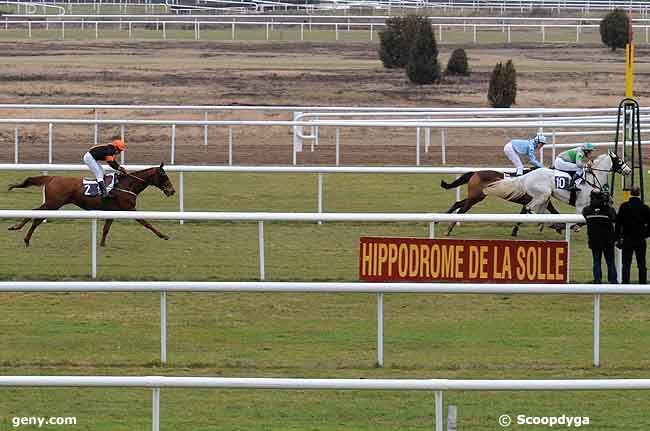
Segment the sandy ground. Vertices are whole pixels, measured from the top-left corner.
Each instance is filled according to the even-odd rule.
[[[518,72],[517,107],[617,107],[624,91],[624,53],[610,51],[599,45],[483,45],[479,47],[466,47],[472,72],[470,77],[445,77],[440,84],[429,86],[411,86],[402,70],[384,70],[377,58],[376,45],[364,43],[312,43],[278,42],[269,43],[159,42],[22,42],[0,43],[0,103],[234,105],[488,107],[486,97],[490,72],[496,62],[513,59]],[[385,129],[342,129],[341,164],[413,164],[415,160],[415,134],[413,130],[389,128]],[[447,131],[447,163],[497,165],[507,164],[500,147],[510,138],[531,136],[533,130],[456,129]],[[237,127],[234,131],[234,164],[291,164],[291,132],[288,127],[269,128]],[[176,163],[209,164],[227,164],[228,131],[225,127],[209,129],[209,146],[203,147],[203,129],[199,127],[178,127]],[[149,127],[127,127],[128,162],[149,163],[170,158],[171,128]],[[80,162],[81,155],[93,141],[92,128],[85,126],[55,126],[54,137],[55,147],[54,162]],[[20,127],[21,162],[47,162],[47,125]],[[335,160],[334,130],[321,130],[321,144],[314,152],[306,151],[298,156],[299,164],[333,164]],[[650,93],[647,89],[649,81],[648,48],[637,47],[636,95],[642,106]],[[161,118],[202,119],[204,113],[134,112],[99,112],[100,118]],[[14,127],[0,125],[0,162],[13,162]],[[292,119],[288,113],[233,113],[212,113],[209,119]],[[440,131],[433,130],[431,151],[421,154],[424,165],[440,165]],[[0,117],[53,117],[48,111],[0,111]],[[57,112],[56,117],[94,118],[94,111]],[[444,66],[454,46],[441,45],[439,60]],[[100,138],[103,142],[120,129],[116,127],[101,127]],[[576,142],[579,138],[566,138],[563,142]]]

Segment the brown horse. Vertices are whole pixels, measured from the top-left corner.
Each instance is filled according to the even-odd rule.
[[[34,186],[44,187],[45,203],[35,210],[56,210],[67,204],[73,204],[85,210],[95,210],[132,211],[136,209],[136,201],[138,194],[145,190],[150,184],[163,191],[167,197],[176,193],[162,165],[155,167],[127,174],[121,174],[113,191],[110,198],[103,198],[99,196],[90,197],[83,194],[82,177],[42,176],[28,177],[23,182],[10,185],[9,190]],[[32,224],[24,239],[25,245],[28,246],[34,230],[42,223],[44,219],[33,219]],[[169,240],[168,236],[163,234],[144,219],[136,219],[139,223],[156,234],[159,238]],[[104,245],[113,220],[108,218],[104,224],[102,237],[100,245]],[[8,230],[19,230],[31,220],[26,218],[9,227]]]

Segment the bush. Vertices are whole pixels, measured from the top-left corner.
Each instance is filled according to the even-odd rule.
[[[434,35],[429,20],[424,17],[418,17],[418,21],[416,24],[415,39],[409,53],[409,59],[406,70],[409,80],[413,83],[421,85],[434,83],[440,79],[440,67],[437,59],[438,51]]]
[[[446,69],[446,73],[452,75],[469,75],[469,69],[467,57],[465,50],[461,48],[458,48],[453,51],[447,65]]]
[[[404,68],[408,63],[410,47],[413,43],[419,17],[415,16],[408,16],[406,17],[393,17],[386,20],[386,29],[379,33],[380,40],[379,55],[384,67],[387,68]]]
[[[516,77],[516,70],[511,60],[507,60],[509,61],[504,65],[500,62],[496,64],[491,76],[488,93],[488,100],[491,106],[497,108],[507,108],[516,103],[516,94],[517,90]]]
[[[600,27],[600,33],[602,42],[614,51],[618,48],[624,48],[628,42],[628,17],[626,12],[621,9],[615,9],[610,12],[601,20]]]

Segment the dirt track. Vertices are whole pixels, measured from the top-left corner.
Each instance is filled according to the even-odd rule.
[[[401,70],[383,70],[377,58],[375,45],[364,44],[271,43],[150,42],[41,42],[0,43],[0,58],[5,65],[0,72],[0,103],[240,105],[487,107],[486,96],[490,71],[496,62],[512,58],[518,70],[518,107],[588,107],[617,106],[623,91],[623,54],[610,52],[601,46],[530,45],[513,48],[500,45],[467,48],[473,74],[468,78],[446,78],[438,85],[421,87],[410,85]],[[345,164],[413,164],[415,159],[415,133],[411,131],[392,129],[343,130],[341,162]],[[447,132],[447,143],[453,147],[447,154],[448,163],[499,165],[506,163],[500,148],[507,139],[530,135],[530,130],[456,129]],[[235,128],[235,164],[286,164],[291,162],[291,133],[288,127],[270,130],[259,128]],[[203,148],[202,128],[182,128],[178,127],[176,163],[225,163],[227,159],[227,129],[210,128],[210,144]],[[128,127],[126,137],[130,144],[128,161],[148,163],[169,159],[170,131],[160,128]],[[80,156],[94,139],[89,127],[56,127],[54,162],[79,162]],[[42,162],[47,158],[47,126],[20,128],[21,161]],[[300,153],[299,162],[303,164],[334,164],[334,130],[322,130],[321,144],[317,151]],[[642,106],[648,82],[647,50],[637,48],[636,95]],[[0,162],[12,162],[14,134],[11,125],[0,127]],[[171,118],[168,112],[147,113],[122,111],[118,113],[99,112],[101,118]],[[291,119],[288,114],[230,114],[212,114],[209,119]],[[440,165],[439,131],[435,130],[432,137],[432,151],[421,156],[424,164]],[[50,112],[0,112],[3,117],[48,117]],[[440,61],[444,66],[453,46],[440,46]],[[117,132],[117,127],[100,130],[102,141]],[[202,119],[203,113],[181,115],[175,113],[174,118]],[[76,117],[93,118],[94,113],[86,111],[66,114]]]

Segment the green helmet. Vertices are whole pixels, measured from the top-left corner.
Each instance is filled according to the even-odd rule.
[[[594,149],[594,145],[591,143],[586,143],[582,145],[582,150],[585,151],[593,151]]]

